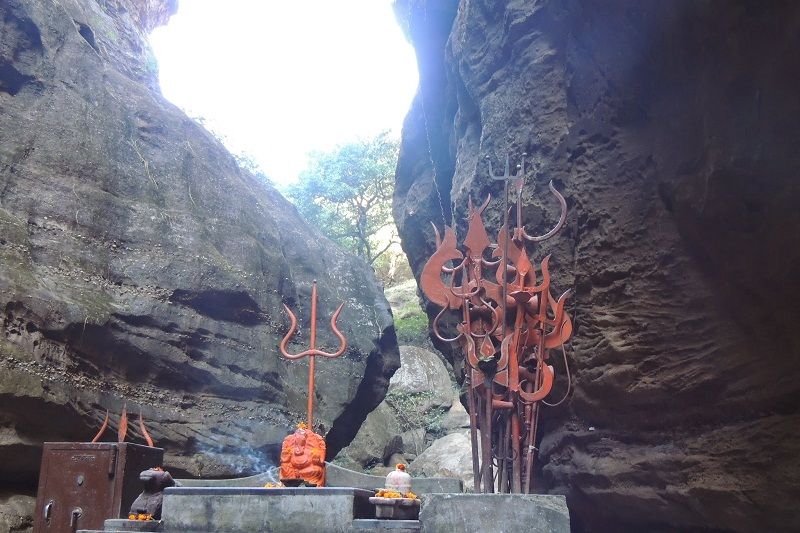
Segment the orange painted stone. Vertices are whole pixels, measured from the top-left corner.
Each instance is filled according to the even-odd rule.
[[[326,444],[321,436],[305,428],[305,424],[301,424],[295,432],[284,439],[282,446],[280,461],[280,480],[286,484],[292,480],[302,480],[311,485],[324,486],[325,482],[325,464]]]

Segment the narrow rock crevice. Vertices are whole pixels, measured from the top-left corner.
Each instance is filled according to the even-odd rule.
[[[399,366],[399,352],[394,326],[391,326],[382,332],[375,349],[368,355],[364,376],[350,405],[334,420],[331,428],[325,436],[327,457],[332,458],[336,456],[340,450],[352,441],[369,413],[375,409],[385,397],[389,385],[389,381]],[[389,354],[388,361],[385,354]]]
[[[90,26],[76,21],[75,22],[78,27],[78,31],[82,38],[99,54],[100,54],[99,48],[95,39],[94,33]]]

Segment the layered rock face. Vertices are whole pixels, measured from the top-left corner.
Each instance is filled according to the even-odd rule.
[[[322,238],[274,189],[241,170],[219,142],[160,95],[155,64],[145,34],[175,11],[171,1],[10,0],[0,3],[0,355],[0,485],[8,491],[34,490],[42,441],[87,441],[97,432],[107,408],[112,412],[112,429],[124,404],[134,419],[141,412],[157,445],[167,448],[166,465],[177,475],[223,476],[259,470],[276,460],[282,438],[305,415],[307,362],[281,359],[276,346],[290,325],[282,303],[299,313],[301,333],[288,347],[294,353],[307,348],[312,279],[320,280],[319,347],[336,349],[336,340],[328,328],[328,318],[341,301],[346,303],[338,323],[350,342],[343,358],[318,362],[315,420],[328,441],[331,457],[351,440],[367,413],[380,402],[400,361],[389,307],[369,267]]]
[[[486,0],[440,2],[408,0],[396,6],[418,53],[421,87],[405,123],[394,209],[404,246],[416,275],[435,248],[430,223],[454,222],[462,239],[467,199],[502,198],[502,185],[489,179],[485,156],[493,157],[496,169],[506,154],[529,153],[533,163],[524,194],[524,217],[530,234],[548,229],[557,218],[557,207],[545,186],[549,179],[566,195],[571,213],[564,231],[532,255],[538,259],[551,252],[555,289],[576,288],[570,309],[577,323],[570,352],[574,390],[567,404],[544,411],[538,491],[566,494],[578,531],[706,530],[797,530],[800,465],[800,338],[796,331],[800,293],[800,195],[795,176],[800,164],[800,95],[794,81],[800,77],[800,5],[788,2],[490,2]],[[490,203],[487,225],[496,236],[503,203]],[[566,390],[563,376],[554,391],[554,401]],[[457,369],[459,354],[443,345]]]

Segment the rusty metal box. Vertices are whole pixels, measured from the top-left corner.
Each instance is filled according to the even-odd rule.
[[[104,520],[126,516],[134,500],[144,489],[138,475],[143,471],[163,464],[163,449],[128,443],[44,443],[34,522],[34,533],[72,533],[78,529],[102,529]]]

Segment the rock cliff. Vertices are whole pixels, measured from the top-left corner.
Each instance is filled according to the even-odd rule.
[[[552,227],[558,209],[544,186],[551,178],[568,199],[570,213],[566,229],[535,256],[554,253],[556,288],[576,288],[571,308],[577,324],[570,352],[574,391],[566,405],[545,411],[538,491],[567,494],[576,530],[594,531],[723,530],[797,530],[800,465],[800,338],[796,331],[800,293],[800,192],[795,181],[800,162],[800,96],[794,80],[800,79],[800,5],[790,2],[720,2],[444,1],[404,0],[395,6],[417,51],[421,86],[405,123],[393,208],[406,252],[417,276],[434,246],[430,223],[454,222],[462,238],[467,198],[502,197],[502,187],[488,178],[486,155],[496,163],[527,151],[534,163],[524,197],[524,216],[530,232]],[[496,233],[503,208],[497,200],[489,206],[488,226]],[[458,354],[441,346],[458,368]]]
[[[346,302],[339,323],[350,344],[343,358],[318,363],[315,421],[327,437],[331,457],[351,440],[369,411],[381,401],[400,360],[389,307],[369,267],[324,239],[271,187],[241,169],[216,139],[162,97],[157,85],[157,68],[145,36],[150,29],[165,22],[176,7],[173,0],[4,0],[0,5],[0,486],[10,492],[34,491],[42,441],[85,441],[91,439],[109,408],[113,422],[125,403],[134,418],[141,411],[157,444],[167,449],[166,464],[179,475],[225,476],[259,470],[275,459],[281,441],[293,424],[305,418],[307,363],[285,361],[277,353],[277,343],[290,326],[281,304],[299,311],[302,333],[289,347],[296,352],[306,347],[311,281],[320,283],[320,343],[328,348],[337,345],[326,323],[339,302]]]

